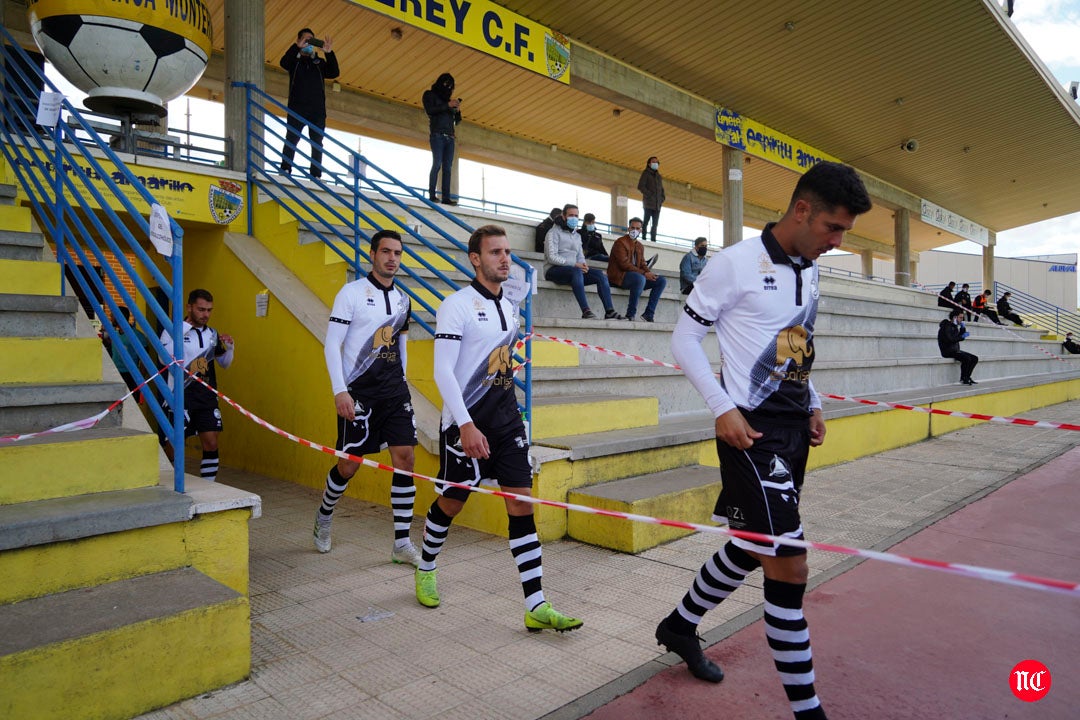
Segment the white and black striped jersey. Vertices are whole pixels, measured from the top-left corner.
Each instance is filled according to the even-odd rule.
[[[521,423],[516,401],[512,368],[512,348],[517,338],[519,322],[515,305],[500,293],[497,297],[475,280],[471,284],[445,299],[438,310],[434,352],[434,377],[444,402],[442,428],[474,422],[479,428],[502,429],[514,422]]]
[[[819,296],[819,281],[817,263],[787,256],[771,232],[771,223],[759,238],[747,239],[714,255],[699,276],[687,301],[672,338],[673,354],[716,417],[737,406],[751,416],[791,421],[804,419],[821,404],[809,378],[815,355],[813,335]],[[714,324],[723,362],[720,382],[711,369],[700,342]]]
[[[393,282],[389,288],[383,286],[369,273],[366,277],[347,283],[336,296],[329,320],[325,346],[325,359],[334,395],[349,390],[356,396],[374,399],[391,397],[408,392],[405,376],[405,348],[411,308],[410,299]]]
[[[233,348],[225,346],[216,330],[209,326],[199,329],[184,321],[182,325],[183,335],[183,361],[186,369],[204,380],[213,387],[217,388],[215,365],[220,364],[224,369],[230,365],[234,356]],[[194,381],[189,375],[185,375],[185,409],[201,409],[217,407],[217,395],[199,383]],[[174,353],[171,334],[165,329],[160,338],[165,354],[161,359],[163,363],[172,363]]]

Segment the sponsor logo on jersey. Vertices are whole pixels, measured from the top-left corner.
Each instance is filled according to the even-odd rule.
[[[776,342],[776,367],[782,368],[787,366],[789,360],[794,361],[794,368],[786,372],[773,371],[773,377],[782,381],[805,382],[810,378],[810,371],[802,369],[804,364],[813,356],[814,350],[806,329],[798,325],[779,331]]]

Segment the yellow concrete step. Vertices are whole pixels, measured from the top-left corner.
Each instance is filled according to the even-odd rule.
[[[568,502],[606,510],[688,522],[708,524],[721,487],[719,469],[699,466],[689,466],[610,482],[572,491],[568,495]],[[628,553],[636,553],[689,534],[688,530],[571,511],[567,519],[567,534],[576,540]]]
[[[51,383],[100,381],[102,377],[102,345],[99,338],[0,337],[0,378],[6,383]]]
[[[593,432],[599,432],[657,425],[659,421],[659,402],[657,398],[644,396],[632,397],[598,394],[533,398],[532,437],[535,442],[544,438],[564,436],[571,432],[587,429]]]
[[[0,607],[0,714],[8,720],[71,720],[131,717],[243,679],[250,673],[250,608],[248,598],[190,568],[113,582]]]
[[[0,445],[0,506],[33,501],[157,485],[160,473],[158,465],[158,441],[155,435],[118,427],[111,427],[48,435],[20,442]]]
[[[31,232],[31,212],[29,208],[18,205],[2,205],[0,208],[0,229],[19,232]]]
[[[14,294],[59,296],[60,292],[60,283],[61,273],[59,264],[39,261],[1,259],[0,264],[0,286],[4,293]]]

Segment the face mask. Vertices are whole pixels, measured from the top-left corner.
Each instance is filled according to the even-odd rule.
[[[589,224],[585,226],[587,231],[591,232],[595,232],[596,228],[595,224]]]
[[[315,49],[312,45],[308,45],[301,49],[302,53],[309,56],[313,56],[315,53]]]
[[[707,251],[707,247],[699,247],[696,251],[698,256],[700,257],[704,257],[706,255]]]
[[[579,217],[567,217],[566,220],[567,227],[572,230],[576,229],[579,224]]]
[[[650,164],[649,168],[655,171],[658,170],[659,166],[659,162],[654,162]]]
[[[640,231],[636,229],[633,229],[629,230],[628,235],[631,239],[635,240],[639,237],[640,233]]]

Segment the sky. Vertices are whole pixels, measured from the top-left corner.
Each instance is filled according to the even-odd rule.
[[[570,202],[579,205],[582,213],[593,212],[602,223],[610,215],[610,198],[607,192],[578,187],[548,178],[535,177],[462,159],[458,161],[460,194],[493,202],[544,210]],[[1080,0],[1015,0],[1012,22],[1063,87],[1080,78]],[[995,254],[1000,257],[1018,257],[1080,252],[1080,212],[1035,224],[998,233]],[[332,131],[348,147],[356,147],[375,164],[392,170],[402,182],[422,188],[426,186],[430,160],[430,151]],[[181,98],[169,103],[169,124],[171,128],[184,128],[219,136],[223,134],[223,107],[219,104],[197,99]],[[706,236],[714,246],[722,245],[722,221],[665,207],[659,226],[660,233],[687,240],[700,236]],[[981,246],[965,241],[941,249],[950,251],[981,254]],[[629,216],[642,215],[640,200],[632,196],[629,200]],[[63,82],[60,87],[74,101],[81,101],[83,94]],[[744,229],[744,237],[756,234],[756,230]]]

